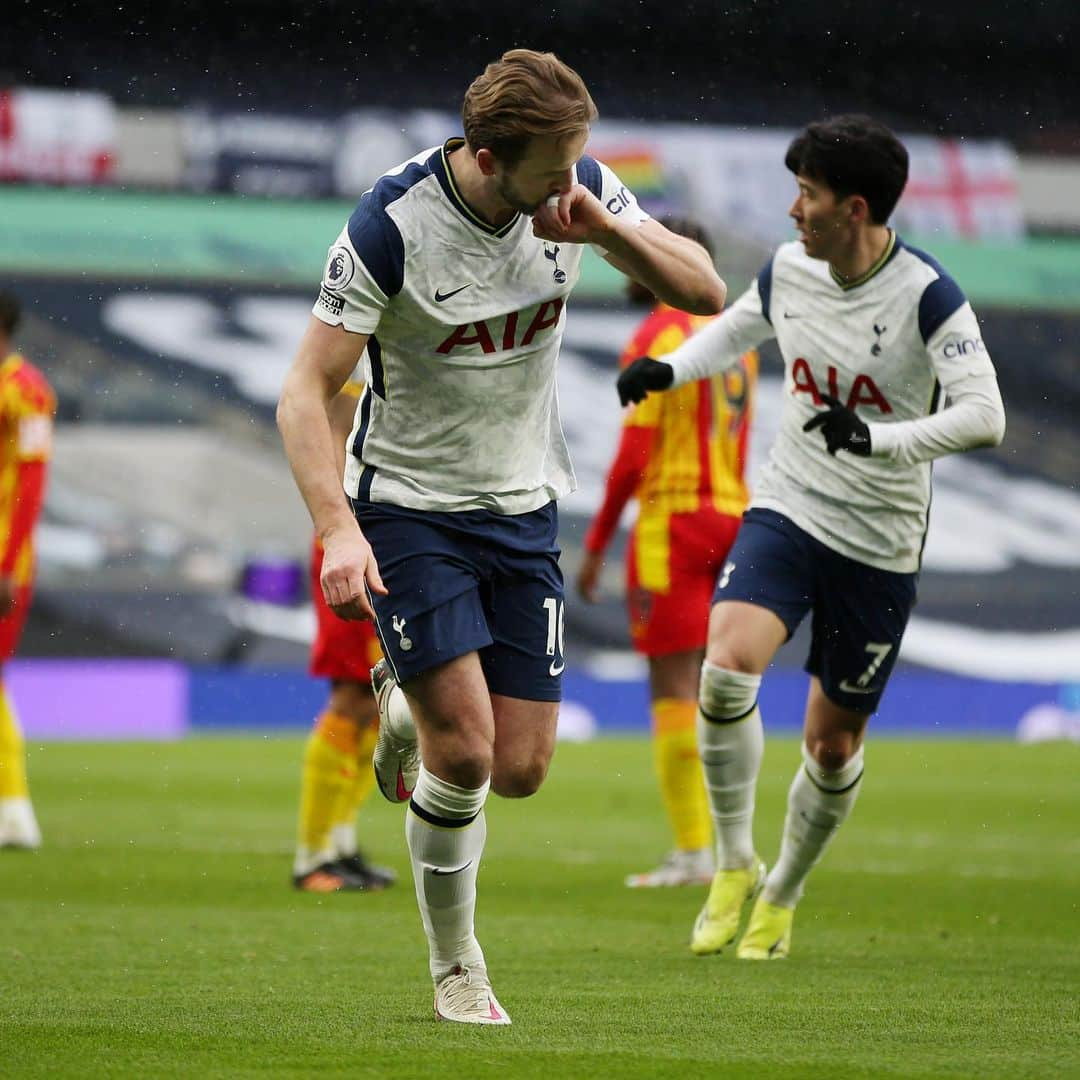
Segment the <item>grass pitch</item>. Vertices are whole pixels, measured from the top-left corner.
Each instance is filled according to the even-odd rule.
[[[791,960],[760,964],[690,956],[686,941],[704,890],[628,891],[621,878],[654,863],[668,843],[644,739],[560,746],[547,785],[530,801],[488,803],[489,843],[480,879],[479,933],[498,994],[515,1022],[509,1029],[465,1029],[433,1021],[425,950],[405,858],[401,810],[373,798],[360,816],[366,850],[401,873],[401,884],[380,895],[301,896],[288,887],[301,740],[252,737],[192,739],[176,745],[47,745],[31,749],[31,780],[47,847],[39,854],[0,852],[0,1076],[242,1076],[533,1077],[1080,1076],[1080,747],[872,740],[866,782],[856,811],[813,878],[796,920]],[[766,860],[775,856],[787,785],[798,760],[795,741],[771,740],[759,789],[757,841]]]

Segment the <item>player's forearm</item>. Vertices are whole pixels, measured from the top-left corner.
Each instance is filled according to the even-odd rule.
[[[737,313],[737,309],[733,307],[718,319],[705,326],[676,349],[660,358],[664,362],[670,364],[674,373],[672,389],[716,374],[734,366],[747,349],[761,342],[751,340]]]
[[[352,429],[359,395],[343,388],[331,401],[328,412],[334,453],[336,476],[343,477],[345,469],[348,439]]]
[[[291,371],[286,380],[277,410],[277,422],[293,475],[310,514],[317,534],[321,541],[338,529],[355,527],[355,521],[345,499],[328,413],[332,390],[313,385]]]
[[[628,426],[623,429],[618,451],[607,478],[603,502],[589,528],[584,541],[584,547],[589,553],[602,554],[610,542],[626,504],[640,486],[649,458],[655,437],[655,428]]]
[[[910,465],[922,463],[956,452],[1000,445],[1005,433],[1005,413],[996,379],[991,375],[972,380],[961,390],[956,391],[954,402],[941,412],[929,417],[889,424],[878,422],[869,424],[872,456],[888,458],[902,464]]]
[[[721,311],[726,299],[727,287],[717,273],[706,251],[695,242],[660,229],[649,229],[627,226],[616,219],[597,241],[627,274],[649,289],[659,299],[674,307],[697,315],[712,315]]]

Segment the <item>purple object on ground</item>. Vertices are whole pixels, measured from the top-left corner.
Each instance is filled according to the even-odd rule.
[[[254,601],[288,605],[295,604],[301,599],[304,585],[304,570],[300,563],[294,559],[259,558],[248,562],[244,568],[242,590],[245,597]]]
[[[29,660],[5,664],[4,679],[27,739],[90,740],[120,739],[167,740],[181,738],[188,728],[189,674],[186,665],[166,660]]]

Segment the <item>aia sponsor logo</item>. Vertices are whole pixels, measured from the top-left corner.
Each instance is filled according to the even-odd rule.
[[[560,296],[540,304],[527,323],[523,317],[529,311],[515,312],[489,320],[481,320],[460,325],[437,347],[436,352],[442,355],[450,355],[454,350],[479,346],[483,354],[491,354],[530,345],[539,333],[558,326],[564,303]]]
[[[845,402],[847,408],[854,410],[859,405],[876,408],[884,415],[894,410],[870,375],[862,373],[856,374],[846,397],[840,392],[837,369],[830,364],[827,368],[824,393]],[[792,364],[792,394],[809,394],[815,408],[824,405],[823,391],[806,359],[799,357]]]

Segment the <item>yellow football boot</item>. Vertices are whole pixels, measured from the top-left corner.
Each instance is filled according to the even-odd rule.
[[[696,955],[708,955],[717,953],[735,940],[744,906],[758,894],[765,880],[765,867],[763,862],[755,856],[755,863],[747,870],[720,870],[714,875],[707,900],[694,924],[690,945],[691,951]]]
[[[786,958],[790,950],[794,909],[781,907],[768,902],[760,896],[753,907],[747,927],[736,950],[736,958],[750,960],[769,960]]]

